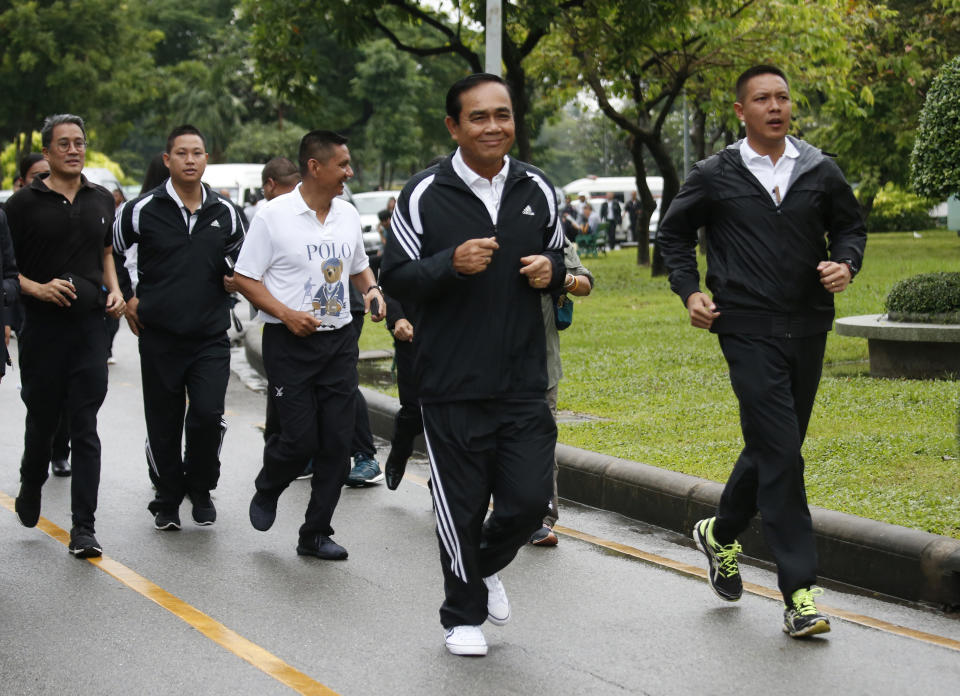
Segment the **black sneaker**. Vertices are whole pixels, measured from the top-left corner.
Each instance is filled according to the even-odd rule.
[[[154,514],[155,520],[155,529],[163,531],[176,531],[181,529],[181,522],[177,510],[159,510]]]
[[[278,497],[269,496],[257,490],[252,499],[249,508],[249,516],[252,526],[259,531],[268,531],[275,521]]]
[[[87,558],[98,557],[102,555],[102,548],[95,537],[92,529],[87,527],[72,527],[70,534],[70,540],[68,548],[69,552],[77,558]]]
[[[327,536],[317,534],[307,537],[301,537],[297,547],[297,551],[298,555],[307,555],[312,556],[326,560],[344,560],[348,557],[348,553],[346,549],[335,542],[331,538]]]
[[[720,598],[726,601],[738,601],[742,595],[743,587],[738,567],[737,556],[743,549],[737,540],[724,547],[712,540],[712,531],[715,518],[708,518],[698,522],[694,527],[692,535],[698,547],[707,557],[709,562],[708,579],[713,590]]]
[[[791,599],[793,605],[785,607],[783,631],[794,638],[800,638],[828,632],[831,630],[829,620],[826,616],[819,613],[813,598],[822,594],[823,590],[818,587],[814,588],[801,588],[794,592]]]
[[[30,528],[35,527],[39,520],[41,507],[41,486],[36,486],[22,482],[19,493],[15,501],[15,511],[21,524],[25,527]]]
[[[217,512],[208,490],[203,492],[189,495],[192,503],[192,516],[196,525],[201,526],[206,526],[213,525],[216,520]]]
[[[346,481],[346,485],[352,487],[359,487],[372,485],[378,483],[384,479],[384,475],[381,471],[378,463],[376,459],[358,453],[354,455],[354,465],[351,470]]]

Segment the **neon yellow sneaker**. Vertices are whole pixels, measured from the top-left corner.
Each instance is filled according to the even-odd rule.
[[[720,598],[726,601],[738,601],[742,595],[743,587],[738,567],[737,556],[743,549],[737,540],[725,546],[721,546],[713,537],[712,531],[715,518],[708,518],[700,521],[694,527],[692,535],[698,547],[707,557],[709,562],[708,573],[708,579],[713,590]]]
[[[792,606],[785,607],[783,630],[794,638],[799,638],[829,632],[830,628],[830,623],[827,617],[819,613],[814,601],[814,597],[824,594],[822,588],[816,587],[812,588],[801,588],[794,592],[791,598]]]

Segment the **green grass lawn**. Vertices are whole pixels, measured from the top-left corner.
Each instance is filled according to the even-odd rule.
[[[561,334],[564,379],[561,383],[559,408],[592,414],[603,420],[560,425],[560,442],[721,482],[725,481],[742,446],[736,401],[729,384],[726,365],[714,335],[691,327],[684,307],[663,278],[650,278],[649,269],[636,267],[634,248],[583,261],[597,278],[597,289],[588,298],[577,298],[574,324]],[[804,448],[807,487],[810,504],[960,538],[960,453],[958,449],[959,382],[874,379],[870,377],[866,340],[831,334],[828,339],[823,377]],[[960,240],[954,232],[932,230],[915,239],[912,233],[876,234],[869,238],[863,269],[849,289],[837,297],[837,317],[882,312],[885,296],[895,281],[922,272],[960,269]],[[360,348],[391,348],[390,336],[382,326],[366,323]]]

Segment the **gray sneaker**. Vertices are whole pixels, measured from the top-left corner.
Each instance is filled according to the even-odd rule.
[[[376,459],[360,455],[354,456],[354,464],[347,478],[346,485],[352,487],[358,487],[372,485],[378,483],[384,479],[384,475],[382,472]]]

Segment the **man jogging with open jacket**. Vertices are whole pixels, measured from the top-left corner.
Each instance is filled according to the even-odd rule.
[[[184,124],[170,132],[163,157],[171,176],[164,183],[125,205],[115,220],[113,245],[120,253],[137,243],[137,291],[127,306],[127,321],[139,340],[147,439],[147,457],[156,480],[156,496],[148,506],[158,530],[180,530],[179,507],[185,495],[191,499],[193,521],[200,526],[213,525],[217,514],[209,492],[217,486],[220,470],[219,452],[226,426],[223,416],[230,361],[229,340],[229,293],[235,290],[229,269],[237,257],[244,238],[244,227],[236,208],[201,182],[207,159],[204,137],[195,127]],[[185,450],[180,450],[185,430]]]
[[[710,584],[721,600],[736,601],[743,591],[736,556],[742,548],[736,539],[759,510],[763,532],[778,567],[778,582],[784,601],[784,631],[796,638],[830,631],[829,620],[818,612],[814,601],[817,559],[812,523],[804,489],[802,446],[820,379],[826,339],[834,317],[833,294],[844,290],[861,265],[866,236],[857,201],[837,165],[817,149],[787,135],[792,110],[786,76],[776,67],[761,64],[744,72],[737,81],[735,110],[746,128],[746,138],[696,165],[668,210],[659,231],[662,254],[670,272],[671,287],[685,303],[693,326],[717,333],[739,404],[744,447],[722,494],[716,516],[699,522],[692,531],[695,541],[708,558]],[[707,285],[714,297],[701,292],[695,252],[698,227],[706,226]]]

